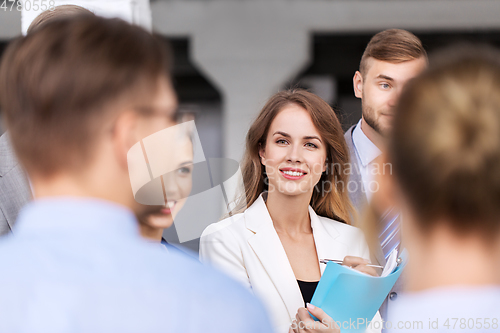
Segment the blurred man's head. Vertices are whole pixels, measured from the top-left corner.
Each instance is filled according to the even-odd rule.
[[[169,78],[169,59],[163,43],[144,30],[117,19],[107,19],[86,15],[50,22],[12,43],[5,52],[0,70],[0,101],[17,156],[29,175],[38,196],[72,194],[101,197],[134,206],[127,168],[127,153],[130,147],[143,138],[173,124],[176,100]]]
[[[404,85],[423,70],[427,63],[427,55],[418,37],[408,31],[397,29],[390,29],[381,32],[372,37],[365,50],[360,63],[360,67],[353,79],[355,95],[362,100],[363,131],[371,131],[374,136],[386,137],[391,128],[394,114],[394,107]],[[371,128],[365,129],[365,124]],[[370,135],[366,134],[371,140]]]
[[[32,22],[28,28],[27,33],[28,34],[43,26],[47,23],[57,19],[79,16],[81,15],[86,16],[95,16],[92,12],[82,7],[75,5],[63,5],[55,7],[53,10],[47,10],[39,14]]]
[[[445,53],[435,62],[431,62],[431,68],[409,84],[403,93],[399,102],[391,144],[391,154],[395,175],[407,204],[416,223],[412,229],[417,231],[410,236],[413,240],[420,233],[426,236],[443,227],[462,237],[480,236],[483,240],[497,240],[500,232],[500,52],[485,48],[471,49],[457,48]]]

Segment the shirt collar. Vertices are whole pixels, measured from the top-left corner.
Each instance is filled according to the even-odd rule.
[[[361,163],[364,168],[379,156],[381,155],[381,151],[364,133],[361,128],[361,119],[356,126],[353,132],[352,136],[354,145]]]
[[[94,198],[57,197],[34,200],[26,205],[21,211],[16,224],[15,232],[17,235],[37,233],[38,234],[43,234],[56,232],[62,234],[76,234],[81,235],[90,233],[94,234],[109,235],[114,238],[119,235],[124,236],[139,236],[138,223],[134,214],[126,207],[107,201]]]

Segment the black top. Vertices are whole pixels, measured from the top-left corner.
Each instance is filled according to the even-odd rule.
[[[303,297],[305,303],[310,303],[319,281],[312,281],[310,282],[297,280],[299,287]]]

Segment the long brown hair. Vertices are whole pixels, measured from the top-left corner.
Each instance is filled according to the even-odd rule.
[[[287,105],[295,104],[305,109],[309,114],[322,139],[326,144],[327,168],[314,188],[310,204],[317,214],[350,224],[351,217],[354,212],[352,205],[348,197],[347,190],[348,175],[343,170],[347,168],[349,161],[349,156],[341,125],[334,111],[326,102],[316,95],[301,89],[293,89],[277,93],[269,99],[251,126],[246,138],[246,150],[241,165],[244,189],[244,193],[236,201],[236,205],[231,214],[241,213],[256,201],[260,194],[268,189],[265,172],[265,168],[261,163],[259,155],[259,147],[265,147],[268,131],[272,122],[278,113]],[[325,184],[330,184],[329,190],[325,191]]]

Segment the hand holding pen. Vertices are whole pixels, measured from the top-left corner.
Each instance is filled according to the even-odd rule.
[[[383,268],[383,266],[376,265],[370,264],[369,260],[360,257],[350,256],[346,256],[343,261],[331,259],[324,259],[320,260],[320,263],[327,263],[331,261],[342,265],[347,266],[366,274],[373,276],[380,276],[374,268]]]

